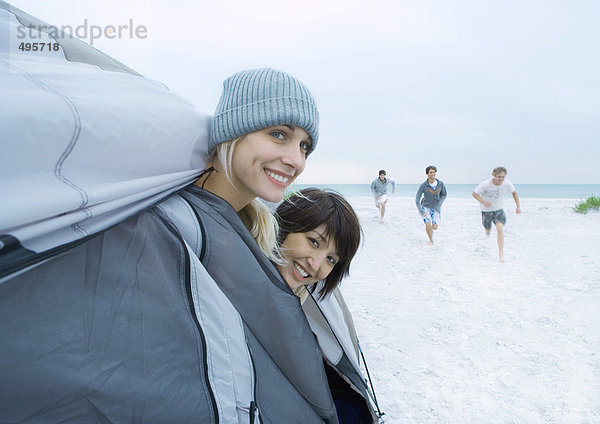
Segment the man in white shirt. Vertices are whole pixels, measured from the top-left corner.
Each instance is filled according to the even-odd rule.
[[[520,214],[520,203],[518,195],[513,185],[509,180],[505,179],[507,172],[506,167],[498,167],[493,170],[492,174],[493,178],[480,183],[473,192],[472,196],[480,203],[482,216],[482,223],[488,236],[490,234],[492,222],[496,225],[497,233],[497,240],[499,251],[499,260],[504,263],[503,250],[504,241],[503,228],[506,222],[506,216],[503,207],[503,196],[506,190],[511,192],[516,205],[516,213]]]

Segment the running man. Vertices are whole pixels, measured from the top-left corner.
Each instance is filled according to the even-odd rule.
[[[503,250],[504,240],[503,228],[506,222],[506,215],[503,209],[503,195],[506,190],[511,192],[516,205],[516,213],[520,215],[520,203],[518,195],[512,183],[506,179],[507,171],[505,167],[498,167],[493,170],[492,174],[493,178],[480,183],[471,194],[481,204],[482,223],[488,236],[490,235],[491,228],[491,224],[494,223],[497,230],[497,241],[499,252],[499,261],[504,262]]]
[[[392,193],[394,193],[396,189],[396,183],[392,179],[386,178],[386,171],[382,169],[379,171],[379,175],[371,184],[371,192],[374,198],[375,204],[378,209],[380,209],[380,223],[383,223],[385,211],[385,207],[388,199],[387,196],[388,184],[392,184]]]
[[[427,176],[427,180],[421,184],[416,194],[415,199],[416,205],[422,215],[430,245],[434,245],[433,235],[433,231],[437,230],[441,217],[441,208],[444,201],[447,196],[447,192],[444,183],[436,178],[437,168],[432,165],[426,167],[425,172]]]

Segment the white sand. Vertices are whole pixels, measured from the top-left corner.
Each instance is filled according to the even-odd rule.
[[[504,199],[508,222],[505,228],[505,263],[498,262],[495,228],[489,238],[485,236],[475,199],[448,199],[444,205],[440,229],[434,233],[435,245],[430,247],[413,199],[393,197],[389,201],[385,224],[380,224],[371,197],[348,198],[358,212],[364,230],[365,242],[353,264],[350,277],[343,282],[342,290],[351,309],[374,382],[376,393],[387,423],[600,423],[600,213],[577,214],[572,211],[575,199],[522,199],[522,214],[515,215],[513,198]]]

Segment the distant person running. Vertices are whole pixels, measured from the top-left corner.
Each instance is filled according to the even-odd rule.
[[[428,177],[426,181],[421,184],[416,194],[415,199],[416,205],[422,215],[430,245],[434,245],[433,235],[433,231],[437,230],[441,217],[441,208],[444,201],[447,196],[447,192],[444,183],[436,178],[437,168],[432,165],[426,167],[425,173]]]
[[[497,242],[499,250],[499,261],[504,262],[503,250],[504,240],[503,227],[506,222],[506,215],[503,209],[503,195],[506,190],[511,192],[516,205],[516,213],[520,214],[520,203],[518,195],[512,183],[505,178],[507,171],[505,167],[497,167],[492,171],[493,178],[480,183],[475,189],[472,194],[475,199],[479,201],[481,205],[482,223],[485,229],[487,235],[490,235],[492,221],[496,225],[497,233]]]
[[[376,207],[380,210],[380,223],[383,223],[385,211],[385,208],[388,198],[387,196],[388,184],[392,184],[392,193],[394,193],[396,189],[396,183],[392,179],[386,178],[386,170],[379,170],[379,177],[374,180],[371,184],[371,192],[374,198]]]

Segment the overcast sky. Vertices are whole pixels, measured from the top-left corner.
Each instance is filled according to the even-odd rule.
[[[213,113],[225,78],[236,71],[256,67],[273,67],[293,74],[311,89],[321,112],[320,142],[298,183],[369,183],[383,167],[398,183],[418,183],[425,179],[424,168],[430,164],[438,165],[438,177],[448,183],[476,183],[488,177],[493,167],[504,164],[513,183],[599,183],[600,127],[600,1],[513,1],[459,0],[452,1],[352,0],[257,1],[249,0],[217,1],[168,1],[15,0],[10,3],[54,26],[101,25],[143,25],[147,30],[147,38],[96,39],[94,46],[147,76],[156,79],[192,102],[198,110]]]

